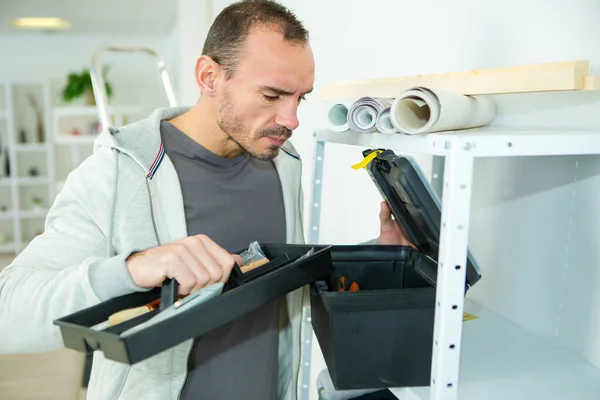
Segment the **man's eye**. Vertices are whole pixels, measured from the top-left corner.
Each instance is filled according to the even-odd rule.
[[[274,101],[278,99],[280,97],[276,95],[276,96],[263,95],[266,100],[270,101]]]

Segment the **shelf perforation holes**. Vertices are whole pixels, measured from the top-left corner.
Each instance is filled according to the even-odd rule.
[[[450,344],[449,347],[452,350],[456,348],[455,344]],[[453,387],[453,383],[449,382],[451,383],[447,383],[447,388],[451,388]],[[458,306],[456,305],[452,305],[452,310],[457,310],[458,308]],[[455,268],[455,270],[460,270],[461,268],[461,266],[460,265],[456,265]],[[436,343],[437,345],[437,340]]]
[[[449,349],[454,350],[456,347],[456,345],[454,344],[450,344],[449,347]],[[457,310],[458,308],[458,306],[457,305],[453,305],[451,306],[452,310]],[[447,383],[447,388],[451,388],[453,387],[453,383],[449,382],[451,383]],[[460,265],[456,265],[455,268],[457,271],[461,269],[461,267]],[[436,339],[434,343],[436,347],[438,346],[438,342]],[[440,304],[439,300],[437,304],[439,308],[441,306],[441,302]],[[435,379],[432,380],[433,384],[435,385]],[[442,267],[444,263],[440,263],[440,267]]]

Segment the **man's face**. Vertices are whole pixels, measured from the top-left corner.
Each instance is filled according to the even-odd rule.
[[[263,160],[271,159],[277,156],[280,148],[298,126],[297,109],[305,94],[312,90],[314,81],[314,59],[309,44],[302,45],[284,41],[283,37],[279,32],[258,29],[254,28],[247,39],[237,68],[232,78],[224,83],[218,93],[219,108],[218,113],[218,125],[233,140],[254,157]]]

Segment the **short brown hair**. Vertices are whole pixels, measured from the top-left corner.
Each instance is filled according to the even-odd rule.
[[[307,43],[310,35],[303,25],[291,11],[279,3],[271,0],[242,0],[229,5],[219,13],[209,30],[204,46],[202,54],[210,57],[224,68],[226,72],[226,78],[230,79],[234,74],[238,64],[241,48],[247,37],[251,28],[258,25],[280,31],[286,41],[296,42],[302,44]]]

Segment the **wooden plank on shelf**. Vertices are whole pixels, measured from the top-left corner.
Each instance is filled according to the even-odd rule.
[[[600,90],[600,77],[589,76],[590,70],[589,61],[583,60],[568,61],[517,66],[512,66],[487,69],[396,77],[371,79],[358,81],[331,83],[320,86],[320,101],[329,101],[339,98],[355,99],[366,96],[394,98],[407,89],[414,86],[424,86],[469,95],[501,94],[558,91],[591,90]]]
[[[585,90],[600,90],[600,76],[586,76],[585,79]]]

